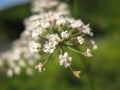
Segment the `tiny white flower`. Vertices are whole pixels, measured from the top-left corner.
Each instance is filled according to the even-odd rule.
[[[42,28],[38,28],[32,31],[32,38],[38,38],[40,34],[41,35],[43,33],[43,29]]]
[[[12,69],[8,69],[6,73],[8,77],[12,77],[13,75],[13,70]]]
[[[87,49],[85,53],[83,54],[88,57],[92,57],[92,54],[90,49]]]
[[[64,25],[66,22],[64,18],[60,18],[56,21],[56,25],[61,26],[59,25]]]
[[[42,67],[44,66],[42,65],[44,64],[40,63],[34,67],[36,68],[34,69],[38,69],[39,72],[41,72],[46,69]]]
[[[31,53],[38,52],[39,52],[40,47],[41,49],[41,44],[34,41],[31,41],[29,44],[29,48],[31,52]]]
[[[59,38],[58,34],[52,34],[48,35],[49,42],[50,41],[52,41],[55,42],[53,41],[60,42],[60,36]]]
[[[92,34],[90,27],[89,28],[89,24],[85,25],[82,27],[82,29],[84,34],[89,34],[87,35],[93,36],[93,32]]]
[[[49,6],[50,7],[54,7],[58,5],[58,1],[54,0],[52,1],[50,1]],[[47,2],[47,4],[48,4],[48,3]]]
[[[62,65],[66,68],[70,66],[71,65],[72,57],[69,56],[67,52],[66,52],[62,55],[63,54],[59,55],[59,61],[60,65]]]
[[[45,28],[45,29],[50,27],[50,23],[46,21],[41,21],[41,27],[44,28]]]
[[[34,23],[33,21],[31,27],[36,28],[39,26],[40,26],[40,21],[39,20],[35,20]]]
[[[68,10],[68,7],[66,3],[61,2],[58,7],[57,9],[60,11],[65,12],[69,11]]]
[[[91,43],[93,47],[93,50],[96,50],[98,47],[94,41],[92,40],[91,39]]]
[[[80,36],[78,36],[77,39],[79,44],[82,45],[84,43],[84,39]]]
[[[43,47],[43,52],[48,53],[53,53],[56,48],[57,43],[58,44],[55,40],[54,42],[52,41],[53,42],[50,41],[48,42],[46,42]]]
[[[74,28],[80,28],[83,24],[84,23],[80,20],[76,20],[78,21],[72,21],[71,23],[71,27]]]
[[[70,36],[69,35],[68,31],[65,31],[61,32],[61,35],[62,39],[66,39]]]
[[[98,47],[95,43],[93,46],[93,50],[99,49],[98,48]]]

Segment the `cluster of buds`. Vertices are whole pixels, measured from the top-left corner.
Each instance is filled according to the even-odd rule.
[[[34,71],[33,66],[40,72],[44,71],[45,70],[45,66],[48,61],[53,54],[57,51],[58,51],[58,61],[60,65],[70,69],[74,75],[78,78],[80,77],[79,75],[81,71],[79,69],[78,71],[74,70],[71,66],[72,60],[74,60],[70,54],[66,51],[70,50],[73,52],[78,53],[87,57],[91,57],[92,55],[91,50],[93,50],[97,49],[97,47],[96,43],[92,40],[87,37],[89,37],[93,36],[93,34],[90,29],[89,24],[84,24],[82,20],[78,19],[79,20],[74,20],[76,19],[69,17],[71,16],[67,13],[69,12],[68,7],[66,3],[61,3],[56,0],[33,0],[32,11],[37,14],[31,16],[24,21],[25,25],[25,29],[23,33],[21,35],[20,39],[14,42],[12,48],[9,50],[5,52],[0,55],[1,58],[0,63],[0,67],[2,67],[8,65],[5,68],[7,76],[11,77],[14,73],[18,75],[22,69],[23,68],[25,68],[28,75],[32,75]],[[41,57],[45,56],[45,55],[48,57],[40,61]],[[80,48],[84,47],[84,49]]]

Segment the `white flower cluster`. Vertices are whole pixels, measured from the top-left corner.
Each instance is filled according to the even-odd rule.
[[[40,59],[40,55],[38,55],[38,53],[31,54],[28,48],[27,49],[28,45],[27,46],[28,42],[26,39],[21,38],[21,39],[18,40],[14,42],[11,49],[4,52],[0,55],[0,68],[1,68],[6,71],[6,75],[9,77],[12,77],[14,74],[19,75],[22,69],[24,68],[26,70],[26,74],[28,75],[32,75],[34,70],[33,67],[34,64],[39,57]]]
[[[50,11],[60,11],[66,14],[67,13],[69,13],[68,6],[66,3],[62,2],[61,2],[58,0],[33,0],[31,11],[34,13],[42,13]]]
[[[31,37],[33,41],[34,39],[34,46],[33,44],[29,44],[29,49],[33,48],[32,49],[32,53],[35,52],[35,53],[37,52],[40,54],[48,54],[52,55],[58,47],[59,51],[60,49],[60,54],[58,58],[59,60],[60,65],[62,65],[66,68],[71,68],[71,64],[72,58],[68,53],[69,52],[63,51],[67,49],[68,49],[85,56],[87,57],[91,57],[92,56],[91,49],[95,50],[96,48],[97,50],[97,46],[93,40],[88,40],[87,37],[89,36],[93,36],[93,34],[90,29],[89,25],[90,24],[86,25],[80,20],[76,20],[72,18],[68,17],[68,16],[61,13],[55,12],[47,12],[49,13],[44,13],[35,15],[31,17],[26,20],[26,23],[31,31]],[[39,64],[35,67],[41,72],[45,64]],[[86,48],[86,50],[81,51],[80,48],[82,47],[85,46]],[[39,29],[41,30],[36,33],[38,34],[34,34],[36,31],[36,30],[40,30]],[[88,49],[88,45],[91,46],[92,46],[90,50],[90,46]],[[36,25],[31,25],[32,24],[33,24],[36,23]],[[34,37],[33,38],[33,33],[34,35]],[[45,28],[44,25],[46,26]],[[48,24],[46,25],[44,24]],[[29,24],[30,23],[30,26]],[[45,61],[46,63],[46,60]]]
[[[32,11],[38,14],[33,15],[25,20],[25,26],[26,26],[24,31],[21,35],[21,37],[19,40],[15,41],[12,47],[12,49],[5,52],[0,55],[1,60],[0,61],[0,67],[2,67],[7,64],[7,67],[5,67],[6,72],[7,76],[11,77],[14,74],[20,74],[20,72],[24,67],[26,69],[26,73],[30,75],[33,74],[34,69],[31,67],[34,66],[36,64],[42,55],[47,55],[48,57],[42,62],[41,62],[37,65],[35,67],[39,72],[43,72],[41,71],[45,70],[44,66],[55,51],[60,51],[59,54],[58,58],[59,60],[59,64],[65,67],[66,68],[70,68],[75,76],[79,79],[79,75],[80,71],[74,71],[71,66],[71,63],[74,59],[68,54],[67,49],[85,56],[90,57],[92,56],[91,49],[95,50],[96,48],[97,50],[97,46],[93,40],[88,40],[87,37],[89,36],[93,36],[93,34],[90,29],[89,24],[85,25],[82,21],[83,20],[76,20],[73,18],[69,17],[68,11],[69,13],[68,7],[66,3],[61,3],[56,0],[33,0],[33,4]],[[80,48],[84,47],[82,46],[87,47],[82,51]],[[88,47],[89,44],[89,49]]]
[[[62,55],[63,54],[59,55],[60,62],[59,60],[60,65],[64,65],[65,68],[66,66],[66,68],[70,66],[72,58],[69,56],[67,52],[66,52]]]

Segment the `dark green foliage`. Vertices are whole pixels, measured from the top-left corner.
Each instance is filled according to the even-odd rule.
[[[2,38],[3,39],[7,39],[5,38],[12,39],[18,38],[20,33],[24,30],[24,27],[23,20],[27,17],[31,15],[30,9],[30,5],[27,4],[27,5],[18,6],[6,9],[6,10],[0,12],[0,40]]]

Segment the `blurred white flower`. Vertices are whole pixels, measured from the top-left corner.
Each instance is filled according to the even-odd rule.
[[[32,37],[38,39],[39,36],[44,32],[42,28],[38,28],[32,31]]]
[[[82,28],[82,30],[84,34],[89,34],[87,35],[93,36],[93,32],[92,34],[90,27],[89,28],[89,24],[85,25],[83,25]]]
[[[42,67],[44,66],[42,65],[44,64],[40,63],[34,67],[37,69],[38,69],[39,72],[41,72],[46,69]]]
[[[80,36],[78,36],[77,39],[79,44],[82,45],[84,43],[84,39]]]
[[[62,17],[58,19],[57,18],[56,25],[60,26],[65,24],[66,22],[64,18]]]
[[[71,27],[75,29],[76,28],[80,28],[83,24],[84,23],[80,20],[75,21],[77,20],[72,20],[71,23]]]
[[[67,30],[66,31],[62,31],[61,34],[61,36],[63,40],[68,38],[69,36],[69,34]]]
[[[31,9],[33,13],[42,13],[50,11],[57,11],[65,13],[68,13],[69,12],[68,7],[68,5],[66,3],[62,2],[62,3],[58,0],[33,0],[32,3],[32,8]]]
[[[95,42],[96,41],[91,40],[91,43],[93,47],[93,50],[96,50],[98,47]]]
[[[13,70],[12,69],[8,69],[6,73],[6,74],[8,77],[12,77],[13,75]]]
[[[40,47],[41,49],[41,44],[33,41],[32,40],[29,44],[29,48],[31,52],[31,53],[38,52],[39,52]]]
[[[92,54],[90,49],[88,47],[86,51],[84,54],[84,55],[88,57],[92,57]]]

